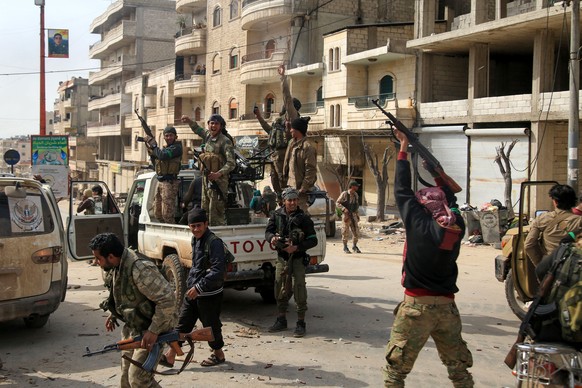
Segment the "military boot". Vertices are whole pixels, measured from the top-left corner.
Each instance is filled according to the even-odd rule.
[[[355,245],[353,245],[352,250],[356,253],[361,253],[360,249]]]
[[[344,252],[349,254],[351,253],[347,245],[347,243],[345,243],[344,246],[343,251],[344,249]]]
[[[272,326],[268,328],[268,332],[278,332],[283,331],[287,329],[287,322],[286,318],[282,317],[277,317],[276,321]]]
[[[306,330],[306,325],[304,320],[298,320],[297,323],[296,328],[294,332],[294,337],[296,338],[300,338],[305,336]]]

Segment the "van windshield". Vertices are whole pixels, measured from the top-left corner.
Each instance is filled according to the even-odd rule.
[[[0,186],[0,237],[8,237],[19,236],[23,234],[46,234],[51,233],[54,229],[54,220],[47,202],[41,191],[37,188],[31,187],[26,187],[26,197],[22,198],[8,197],[5,192],[5,186]]]

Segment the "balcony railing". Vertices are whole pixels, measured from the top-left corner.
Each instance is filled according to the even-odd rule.
[[[348,104],[354,104],[356,108],[370,108],[375,106],[371,101],[378,99],[381,106],[384,106],[387,100],[391,100],[395,99],[395,93],[385,93],[383,94],[377,95],[357,96],[348,98]]]
[[[301,107],[301,113],[316,113],[318,109],[324,107],[324,101],[315,101],[317,102],[303,103]]]
[[[242,56],[241,60],[241,64],[254,61],[266,59],[271,59],[273,55],[276,51],[274,50],[268,50],[270,51],[263,50],[263,51],[251,53],[246,55]]]
[[[253,114],[255,113],[246,113],[242,115],[241,115],[239,119],[242,121],[255,120],[257,120],[255,115]],[[274,112],[265,112],[267,113],[263,113],[262,116],[264,119],[268,121],[269,120],[277,113]]]

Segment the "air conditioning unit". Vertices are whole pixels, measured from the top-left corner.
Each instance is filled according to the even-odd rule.
[[[156,95],[154,94],[146,94],[144,100],[144,107],[150,109],[150,108],[155,109],[156,107]]]
[[[189,57],[189,64],[191,65],[195,65],[197,62],[197,55],[193,55]]]

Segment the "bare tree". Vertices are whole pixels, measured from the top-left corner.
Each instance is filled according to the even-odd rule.
[[[338,164],[333,164],[326,161],[323,163],[323,167],[334,176],[340,185],[340,193],[348,189],[347,185],[351,179],[355,170],[355,166],[348,166],[344,163]]]
[[[372,151],[370,145],[364,143],[364,152],[367,163],[370,170],[374,176],[376,181],[378,202],[377,206],[376,217],[377,221],[385,221],[385,213],[386,193],[389,187],[388,182],[388,164],[395,154],[393,147],[388,147],[384,150],[381,165],[378,160],[378,155]]]
[[[506,142],[501,142],[501,146],[496,148],[496,152],[497,154],[494,160],[497,164],[502,175],[504,179],[505,187],[504,192],[504,196],[505,206],[507,207],[510,218],[514,217],[511,194],[512,188],[511,163],[510,159],[510,155],[512,150],[518,141],[518,139],[514,139],[506,148]]]

